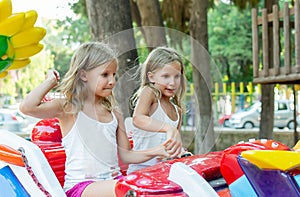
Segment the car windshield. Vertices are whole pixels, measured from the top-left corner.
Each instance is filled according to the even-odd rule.
[[[248,111],[255,110],[260,106],[260,103],[254,103],[254,104],[244,109],[244,111]]]

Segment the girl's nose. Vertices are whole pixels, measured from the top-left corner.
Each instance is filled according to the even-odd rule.
[[[111,78],[110,76],[109,83],[110,85],[114,85],[115,83],[115,77],[113,75]]]
[[[176,80],[174,77],[170,77],[169,82],[170,85],[174,85]]]

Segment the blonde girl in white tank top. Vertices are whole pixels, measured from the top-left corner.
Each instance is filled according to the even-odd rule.
[[[175,139],[166,150],[176,151],[175,157],[180,156],[182,152],[182,144],[180,131],[181,123],[182,108],[181,101],[184,96],[186,80],[185,78],[184,67],[181,57],[174,49],[165,47],[157,47],[148,56],[141,69],[140,75],[142,80],[140,87],[132,99],[132,102],[135,106],[133,114],[133,124],[137,129],[133,135],[133,144],[135,150],[143,150],[155,146],[156,143],[159,143],[162,136],[166,139]],[[143,163],[140,165],[130,165],[129,172],[131,172],[144,167],[155,164],[158,159],[153,159],[148,162]]]

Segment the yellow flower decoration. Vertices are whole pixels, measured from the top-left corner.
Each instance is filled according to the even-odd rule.
[[[46,35],[46,29],[39,27],[34,27],[36,20],[38,15],[36,11],[32,10],[25,12],[16,13],[12,14],[12,5],[11,0],[0,0],[0,78],[5,77],[8,73],[9,70],[19,69],[24,67],[30,63],[30,57],[38,53],[43,49],[43,45],[39,43],[42,38]]]

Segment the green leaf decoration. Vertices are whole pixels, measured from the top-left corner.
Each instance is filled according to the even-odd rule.
[[[4,72],[12,63],[13,62],[12,59],[9,58],[5,60],[1,60],[0,58],[0,73]]]
[[[6,36],[0,35],[0,59],[5,53],[6,55],[6,52],[8,48],[8,42],[7,44],[8,37]]]

